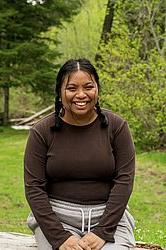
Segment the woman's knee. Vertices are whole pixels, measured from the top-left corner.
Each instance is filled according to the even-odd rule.
[[[37,249],[40,250],[52,250],[52,247],[49,243],[41,230],[39,226],[35,229],[35,237],[37,245]]]

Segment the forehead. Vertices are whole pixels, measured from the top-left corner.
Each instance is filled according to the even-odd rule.
[[[69,83],[83,83],[95,81],[93,76],[87,72],[81,70],[77,70],[79,71],[73,72],[69,75],[67,75],[64,79],[64,83],[68,84]]]

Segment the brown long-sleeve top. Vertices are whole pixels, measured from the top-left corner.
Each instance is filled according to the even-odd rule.
[[[106,202],[106,208],[97,226],[93,230],[94,233],[106,241],[114,242],[114,235],[117,225],[123,214],[132,191],[135,166],[135,154],[134,147],[129,129],[126,121],[112,112],[107,110],[103,110],[108,117],[109,125],[105,128],[101,128],[98,116],[91,124],[83,126],[77,126],[68,124],[64,122],[61,130],[56,132],[51,129],[54,124],[54,113],[48,116],[40,121],[31,129],[25,152],[25,168],[24,172],[26,197],[33,213],[40,227],[53,249],[57,249],[66,239],[72,235],[70,232],[65,230],[52,208],[49,202],[49,198],[53,198],[81,204],[98,204]]]

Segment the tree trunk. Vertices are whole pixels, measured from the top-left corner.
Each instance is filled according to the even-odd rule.
[[[3,117],[3,125],[7,125],[9,121],[9,87],[3,87],[4,104]]]
[[[108,43],[109,39],[109,36],[111,32],[111,30],[113,23],[114,11],[114,7],[115,3],[114,0],[108,0],[106,11],[105,19],[104,21],[101,37],[101,41],[105,43]]]
[[[108,43],[111,31],[111,29],[113,25],[114,9],[115,1],[113,0],[108,0],[106,11],[105,17],[103,25],[103,27],[100,40],[98,47],[98,51],[99,51],[100,44],[104,42],[106,44]],[[95,61],[97,62],[99,60],[100,56],[98,52],[97,52],[96,56],[95,57]]]

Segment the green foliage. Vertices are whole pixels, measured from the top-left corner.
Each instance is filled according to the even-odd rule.
[[[25,0],[21,1],[17,0],[14,1],[10,0],[2,0],[0,3],[1,14],[0,12],[0,66],[1,64],[0,73],[0,86],[4,91],[3,97],[4,101],[3,116],[3,123],[8,124],[9,104],[8,106],[9,98],[9,88],[11,87],[26,86],[28,90],[30,87],[32,91],[43,96],[54,95],[54,81],[57,64],[55,59],[60,55],[55,49],[51,50],[47,37],[43,34],[52,26],[60,26],[63,20],[70,20],[71,16],[77,13],[83,1],[74,0],[68,1],[55,0],[41,1],[29,1]],[[48,39],[56,44],[56,40]]]
[[[88,58],[93,61],[95,57],[99,43],[101,34],[104,17],[106,8],[107,2],[106,0],[87,0],[82,7],[80,12],[78,15],[74,16],[72,22],[70,23],[63,22],[63,26],[62,29],[59,29],[58,39],[59,39],[58,51],[62,53],[62,55],[60,58],[60,63],[71,58],[77,58],[81,57]]]
[[[33,115],[37,112],[47,107],[48,106],[53,104],[54,98],[46,95],[37,95],[29,89],[26,87],[19,87],[17,88],[11,87],[10,96],[10,118],[14,118],[27,117],[31,115]]]
[[[115,4],[113,27],[110,36],[110,43],[101,45],[100,53],[102,58],[97,67],[100,75],[102,88],[100,100],[102,106],[107,107],[118,113],[127,119],[133,132],[133,136],[136,144],[142,149],[148,149],[162,147],[166,147],[166,137],[165,133],[166,129],[165,112],[166,114],[165,97],[166,93],[165,84],[165,69],[166,63],[164,57],[165,53],[164,42],[164,0],[142,1],[126,1],[118,0]],[[59,31],[59,39],[60,43],[58,47],[63,53],[60,62],[71,57],[88,57],[93,63],[96,53],[102,28],[107,1],[102,1],[98,0],[97,3],[92,0],[86,3],[79,14],[73,18],[72,23],[68,24],[64,23],[64,28]]]
[[[118,113],[128,120],[130,126],[133,132],[133,136],[136,143],[141,149],[148,149],[162,147],[166,147],[166,124],[165,117],[166,109],[165,98],[166,94],[165,79],[165,47],[165,4],[164,0],[142,1],[127,1],[119,0],[115,2],[113,26],[110,36],[110,42],[106,45],[101,46],[101,59],[97,66],[101,79],[102,90],[100,99],[101,105],[109,108]],[[19,86],[22,82],[29,91],[29,85],[36,93],[39,89],[43,94],[39,101],[41,103],[42,98],[46,106],[50,104],[51,98],[47,97],[44,93],[53,92],[52,87],[54,80],[55,64],[60,64],[71,57],[88,57],[93,63],[95,57],[101,33],[107,1],[105,0],[93,0],[85,1],[79,14],[72,18],[70,14],[75,14],[82,1],[78,1],[78,5],[74,5],[77,1],[56,1],[50,0],[41,5],[40,4],[33,6],[26,3],[30,17],[25,19],[24,10],[23,6],[25,2],[15,1],[7,7],[3,8],[0,14],[0,26],[3,31],[8,24],[10,31],[19,29],[23,35],[33,33],[31,29],[34,23],[37,30],[42,23],[39,33],[34,32],[34,38],[28,41],[23,40],[23,44],[13,38],[19,38],[19,33],[15,32],[11,32],[10,49],[7,48],[5,31],[1,33],[1,45],[0,58],[2,67],[0,74],[3,78],[0,84],[10,85],[10,84]],[[23,18],[24,15],[24,20],[17,19],[18,12]],[[11,104],[14,113],[14,106],[12,102],[16,103],[13,96]],[[0,4],[8,3],[13,1],[6,1],[2,0]],[[44,23],[48,16],[49,18],[49,25]],[[70,23],[64,22],[65,18],[72,20]],[[42,9],[44,16],[38,15]],[[68,14],[64,18],[63,13],[67,12]],[[57,27],[61,22],[60,30]],[[17,3],[17,8],[12,7]],[[23,11],[19,10],[23,7]]]
[[[166,146],[166,119],[165,121],[166,107],[165,99],[166,93],[166,87],[165,83],[166,73],[165,74],[166,63],[165,59],[159,52],[155,46],[146,48],[148,49],[148,55],[146,59],[140,55],[140,48],[142,48],[142,41],[139,35],[133,39],[134,33],[131,33],[130,27],[126,24],[126,20],[123,15],[123,6],[118,6],[115,13],[113,29],[110,38],[110,42],[106,45],[102,45],[100,50],[101,60],[98,64],[98,68],[100,75],[102,88],[101,99],[101,103],[102,105],[111,109],[126,118],[133,132],[133,134],[136,145],[143,149],[157,148]]]
[[[150,54],[151,49],[155,47],[160,55],[162,56],[166,55],[165,52],[165,42],[166,44],[165,35],[165,0],[161,0],[143,1],[140,0],[136,1],[125,1],[125,3],[123,3],[123,13],[126,19],[126,23],[130,31],[130,38],[133,39],[137,38],[140,40],[139,55],[142,59],[146,59]],[[117,2],[121,3],[121,1]]]
[[[60,26],[63,20],[69,20],[73,14],[77,13],[78,9],[81,5],[81,1],[57,1],[53,0],[45,1],[41,4],[32,5],[25,0],[23,1],[14,1],[10,0],[6,1],[2,0],[0,4],[1,11],[0,16],[0,29],[1,33],[0,40],[1,38],[0,47],[0,59],[1,67],[0,71],[1,75],[0,82],[0,87],[7,87],[25,85],[30,86],[35,92],[40,91],[45,92],[46,90],[49,94],[52,90],[51,86],[54,84],[55,70],[55,66],[52,62],[59,54],[55,50],[51,52],[45,37],[41,36],[41,32],[46,32],[50,26]]]

